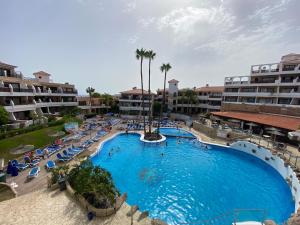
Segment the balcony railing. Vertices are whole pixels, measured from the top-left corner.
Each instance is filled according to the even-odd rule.
[[[32,89],[20,88],[13,88],[13,91],[16,92],[24,92],[31,93],[34,91]]]
[[[0,92],[10,92],[10,88],[6,87],[0,87]]]

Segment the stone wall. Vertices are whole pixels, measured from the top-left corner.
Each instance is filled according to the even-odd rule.
[[[199,122],[195,121],[193,121],[193,128],[198,131],[199,131],[212,138],[216,138],[217,136],[217,129],[212,128],[204,125]]]
[[[99,217],[104,217],[109,216],[115,213],[122,205],[126,200],[127,198],[127,194],[125,193],[121,196],[116,199],[116,202],[114,208],[101,209],[97,208],[96,208],[87,202],[85,198],[84,198],[80,195],[76,195],[75,192],[68,182],[66,182],[67,190],[67,191],[70,195],[75,197],[79,201],[82,206],[90,212],[96,213],[94,214]]]

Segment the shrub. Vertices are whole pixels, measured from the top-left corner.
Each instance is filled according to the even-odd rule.
[[[56,184],[58,181],[60,174],[62,173],[66,175],[68,174],[69,166],[67,165],[62,165],[64,166],[60,166],[55,168],[51,170],[51,184]]]
[[[120,195],[114,184],[110,173],[104,169],[98,166],[94,166],[90,160],[86,160],[79,165],[75,167],[69,172],[68,177],[68,181],[75,191],[75,193],[81,195],[92,205],[97,208],[104,208],[113,207],[116,197]]]

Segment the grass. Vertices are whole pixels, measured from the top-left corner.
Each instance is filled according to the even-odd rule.
[[[1,140],[0,141],[0,158],[4,158],[5,159],[5,163],[7,163],[7,161],[16,158],[23,154],[18,155],[14,154],[10,154],[10,150],[16,148],[21,145],[34,145],[36,149],[47,145],[53,142],[57,138],[48,136],[51,133],[62,130],[63,126],[64,125],[59,125],[57,126],[49,127],[23,134]]]

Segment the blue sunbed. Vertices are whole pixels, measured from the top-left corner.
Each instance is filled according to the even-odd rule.
[[[16,166],[16,167],[19,171],[24,170],[28,167],[28,164],[18,162],[18,160],[14,159],[16,160],[12,160],[12,165]]]
[[[37,177],[40,171],[40,167],[35,167],[31,169],[28,175],[28,178],[31,178],[29,179]]]
[[[63,162],[70,160],[72,158],[63,156],[59,153],[58,152],[57,157],[58,161]]]
[[[56,167],[55,162],[51,160],[47,161],[47,162],[45,166],[47,170],[50,170]]]

